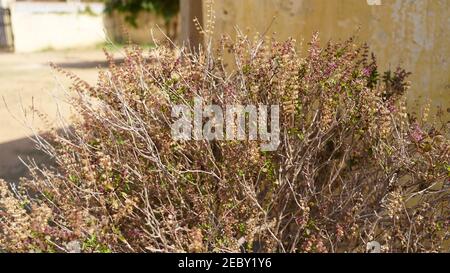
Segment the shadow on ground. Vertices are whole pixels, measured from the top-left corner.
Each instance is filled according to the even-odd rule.
[[[103,68],[107,68],[110,64],[106,61],[82,61],[80,62],[66,62],[56,63],[56,65],[62,68],[73,69],[82,69]],[[115,64],[121,64],[125,61],[122,59],[115,59]]]
[[[23,161],[28,162],[30,159],[33,160],[40,166],[44,165],[49,166],[54,166],[54,161],[50,157],[41,151],[37,150],[35,143],[31,139],[27,138],[16,140],[0,144],[0,178],[10,183],[17,183],[21,177],[28,177],[28,171],[27,167],[23,164],[19,158],[20,157]]]

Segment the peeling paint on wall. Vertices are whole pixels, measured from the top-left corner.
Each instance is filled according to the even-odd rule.
[[[450,121],[450,114],[447,110],[450,106],[450,64],[448,59],[450,54],[450,0],[384,0],[379,2],[375,0],[242,0],[222,0],[215,1],[216,23],[215,34],[220,35],[224,33],[235,35],[235,25],[252,35],[258,32],[263,33],[272,22],[274,15],[276,18],[270,29],[270,33],[276,32],[276,36],[282,39],[293,37],[298,41],[300,49],[304,49],[307,42],[314,31],[320,31],[322,42],[331,39],[344,39],[356,33],[361,41],[367,41],[377,56],[381,70],[393,69],[399,65],[414,73],[411,77],[412,86],[408,98],[409,110],[414,111],[421,110],[413,105],[417,102],[422,105],[428,100],[432,101],[433,106],[441,106],[446,114],[446,121]]]

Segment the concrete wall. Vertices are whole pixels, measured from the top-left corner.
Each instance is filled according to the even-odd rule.
[[[11,0],[0,0],[0,8],[7,8],[9,7],[11,2],[13,1]]]
[[[12,29],[13,27],[15,50],[17,52],[29,52],[50,49],[61,49],[94,45],[105,42],[105,35],[102,12],[103,10],[103,5],[98,3],[83,4],[71,3],[28,2],[27,2],[16,2],[11,5]]]
[[[297,39],[299,45],[306,44],[314,31],[320,31],[322,42],[331,39],[347,38],[360,27],[358,34],[361,41],[367,41],[377,56],[382,69],[394,68],[399,64],[414,73],[411,77],[412,87],[408,101],[410,106],[417,98],[421,104],[430,98],[434,106],[442,106],[449,121],[450,93],[450,0],[238,0],[221,0],[215,2],[216,23],[215,34],[220,35],[225,32],[234,36],[236,24],[244,32],[248,27],[250,35],[256,32],[263,33],[269,26],[274,16],[276,17],[270,29],[268,34],[276,32],[278,37],[282,39],[293,37]],[[413,106],[410,110],[417,110]]]

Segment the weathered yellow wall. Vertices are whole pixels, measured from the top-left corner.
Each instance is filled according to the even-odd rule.
[[[275,15],[276,18],[270,29],[269,34],[276,32],[278,37],[284,39],[293,36],[303,48],[309,40],[314,31],[320,31],[322,42],[329,39],[348,38],[360,27],[358,34],[361,41],[368,41],[371,48],[376,54],[380,65],[383,70],[401,65],[413,73],[411,77],[412,87],[408,100],[410,106],[417,98],[422,103],[430,98],[434,106],[441,105],[445,111],[446,119],[450,120],[450,67],[450,0],[381,0],[381,6],[369,6],[367,0],[215,0],[216,21],[215,34],[220,35],[224,33],[234,35],[236,25],[242,30],[249,30],[249,35],[257,32],[264,33]]]

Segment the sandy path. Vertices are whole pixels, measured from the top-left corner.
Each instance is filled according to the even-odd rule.
[[[95,83],[97,76],[98,66],[105,60],[102,51],[95,49],[84,49],[86,50],[54,51],[25,54],[0,54],[0,178],[15,181],[26,173],[26,169],[19,160],[18,156],[25,158],[30,155],[40,162],[47,161],[46,157],[35,151],[32,143],[27,137],[33,133],[26,127],[30,125],[40,132],[48,130],[49,126],[28,111],[24,114],[24,110],[32,106],[40,112],[48,116],[48,121],[56,127],[60,127],[58,120],[59,115],[69,119],[72,110],[63,102],[67,95],[64,90],[68,87],[70,82],[62,75],[52,70],[48,65],[50,61],[58,64],[75,73],[88,82]]]

